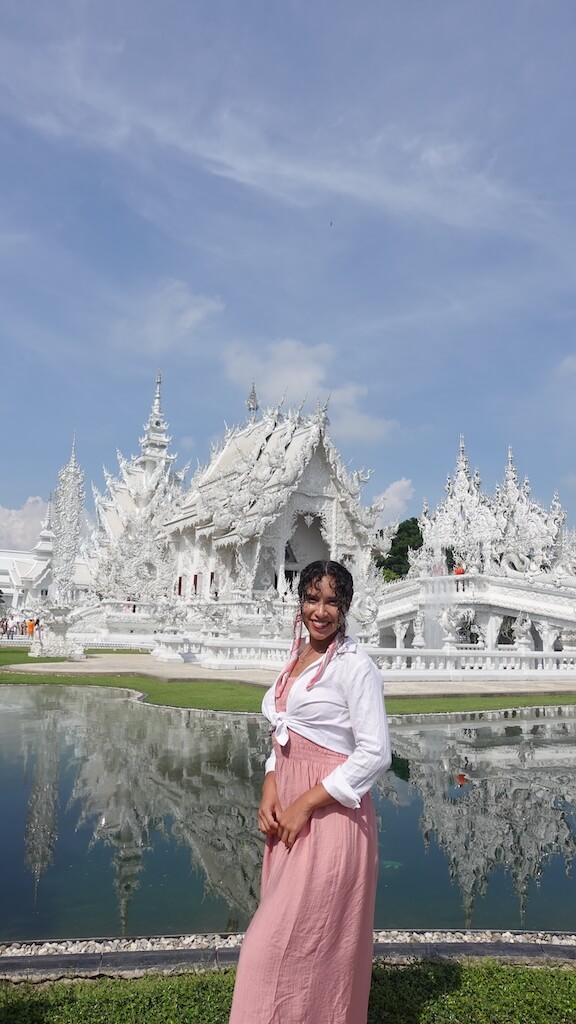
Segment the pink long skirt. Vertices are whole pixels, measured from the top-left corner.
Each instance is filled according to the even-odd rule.
[[[262,874],[261,902],[243,941],[229,1024],[366,1024],[373,951],[373,923],[377,870],[377,834],[373,802],[367,793],[358,809],[348,809],[336,803],[315,811],[290,851],[276,839],[267,839]],[[289,743],[283,748],[276,746],[276,779],[281,806],[287,806],[308,789],[321,782],[332,769],[347,758],[290,732]]]

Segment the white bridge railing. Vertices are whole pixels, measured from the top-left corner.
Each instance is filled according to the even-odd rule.
[[[440,650],[383,648],[371,646],[364,647],[381,670],[384,679],[425,677],[436,678],[473,677],[512,678],[519,683],[523,677],[576,677],[576,648],[545,652],[511,648],[488,650],[469,645]],[[278,670],[287,660],[290,643],[282,638],[231,638],[182,634],[175,631],[148,636],[126,635],[103,639],[74,634],[75,641],[87,648],[105,650],[147,651],[160,661],[177,661],[215,669],[254,668]],[[29,637],[7,642],[6,646],[29,647]]]
[[[576,675],[576,650],[565,650],[557,652],[529,651],[510,648],[506,651],[479,649],[471,646],[464,649],[427,650],[367,648],[385,677],[400,673],[412,677],[421,673],[430,676],[479,673],[492,676],[513,674],[517,676],[560,674]]]

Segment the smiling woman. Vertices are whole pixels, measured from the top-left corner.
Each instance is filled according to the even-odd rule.
[[[346,569],[339,577],[327,574],[320,578],[312,575],[316,570],[308,568],[308,573],[304,570],[301,582],[301,610],[302,622],[309,634],[309,645],[300,657],[307,655],[311,658],[325,652],[330,642],[339,630],[344,631],[345,625],[345,615],[350,605],[353,594],[352,578]],[[311,574],[312,580],[307,579]]]
[[[258,819],[259,830],[266,835],[261,902],[242,947],[230,1024],[295,1024],[302,1021],[329,1021],[333,1024],[365,1024],[372,966],[372,934],[377,872],[377,836],[374,809],[368,790],[390,764],[391,754],[380,674],[371,660],[346,634],[346,614],[353,598],[353,581],[348,569],[335,561],[316,561],[302,570],[298,590],[300,605],[290,659],[263,701],[262,710],[273,728],[273,750],[267,762]],[[301,643],[302,624],[309,631],[308,643]]]

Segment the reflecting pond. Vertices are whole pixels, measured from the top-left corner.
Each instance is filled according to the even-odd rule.
[[[155,934],[243,930],[257,904],[262,840],[255,827],[255,816],[269,732],[260,716],[155,708],[137,702],[124,690],[4,684],[0,686],[0,814],[4,825],[0,847],[2,889],[0,939]],[[576,853],[576,709],[570,708],[392,719],[394,762],[374,793],[380,825],[380,870],[375,923],[378,928],[473,928],[574,930],[575,884],[570,873]]]

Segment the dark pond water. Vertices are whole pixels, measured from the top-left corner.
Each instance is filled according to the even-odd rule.
[[[132,701],[124,691],[69,687],[0,685],[0,871],[0,939],[126,935],[243,930],[256,906],[262,844],[255,826],[255,813],[269,737],[260,717],[151,708]],[[380,824],[380,871],[375,924],[381,928],[473,928],[574,930],[576,893],[571,871],[576,852],[576,715],[573,708],[392,721],[394,763],[374,793]]]

